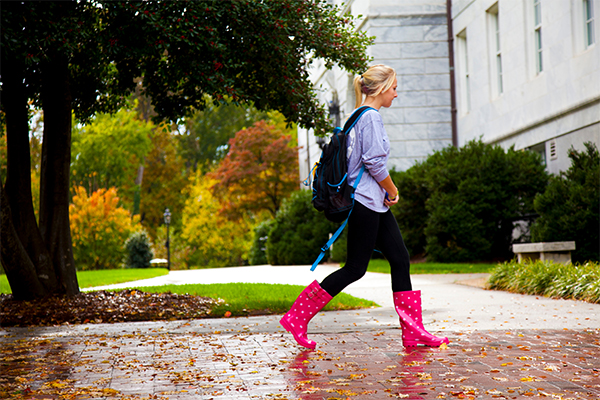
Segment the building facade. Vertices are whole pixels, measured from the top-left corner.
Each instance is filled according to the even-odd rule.
[[[445,0],[351,0],[344,2],[343,11],[356,16],[363,15],[357,27],[375,38],[375,44],[368,49],[368,54],[374,58],[373,64],[386,64],[396,69],[398,81],[398,96],[390,109],[380,109],[391,144],[391,155],[388,167],[405,171],[417,161],[423,160],[434,151],[452,144],[448,33],[446,6]],[[354,76],[338,68],[326,70],[323,64],[315,63],[311,76],[322,102],[330,106],[332,125],[341,126],[354,108],[355,100],[353,85]],[[312,165],[319,160],[321,150],[311,132],[301,129],[298,133],[300,177],[305,180]],[[341,6],[342,0],[329,1]]]
[[[374,64],[381,63],[394,67],[398,75],[398,97],[391,108],[380,110],[392,145],[389,168],[404,170],[436,151],[454,143],[461,147],[472,140],[480,139],[486,143],[535,151],[542,155],[549,172],[556,173],[569,168],[568,148],[583,149],[583,143],[590,141],[600,147],[600,34],[598,24],[600,0],[430,0],[352,0],[345,3],[343,11],[362,16],[358,28],[375,37],[375,44],[368,49]],[[340,69],[329,70],[317,62],[310,74],[322,102],[330,106],[332,125],[340,126],[354,107],[353,77]],[[303,180],[320,155],[319,145],[310,131],[300,129],[298,134],[300,175]],[[340,0],[330,0],[334,4],[342,5]]]
[[[459,147],[472,140],[481,138],[486,143],[497,144],[505,148],[513,146],[518,150],[527,149],[541,153],[549,172],[554,173],[567,169],[571,164],[567,154],[572,145],[576,150],[583,150],[585,142],[591,141],[600,147],[600,38],[598,26],[600,0],[453,0],[452,8],[456,73],[457,132]]]

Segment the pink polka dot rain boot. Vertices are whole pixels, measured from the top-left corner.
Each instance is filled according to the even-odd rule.
[[[422,318],[421,295],[421,291],[405,291],[394,293],[394,300],[395,308],[400,318],[402,329],[402,338],[404,347],[409,347],[421,345],[432,347],[438,347],[444,343],[448,344],[449,340],[445,337],[441,338],[433,335],[426,331],[423,325]]]
[[[281,325],[289,332],[293,335],[298,344],[307,348],[312,349],[316,348],[316,342],[308,339],[306,335],[308,323],[332,298],[325,290],[321,288],[316,280],[305,288],[298,297],[289,311],[283,317],[280,321]]]

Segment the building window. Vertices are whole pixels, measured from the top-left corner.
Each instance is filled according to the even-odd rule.
[[[464,30],[457,35],[457,39],[459,59],[459,64],[461,80],[461,106],[462,114],[465,114],[469,112],[471,108],[470,93],[470,81],[469,62],[466,30]]]
[[[585,38],[586,49],[595,43],[594,17],[593,0],[583,0],[583,9],[585,26],[585,30],[584,34]]]
[[[533,0],[534,10],[534,45],[535,49],[536,69],[536,73],[539,73],[543,71],[542,48],[542,25],[541,4],[541,0]]]
[[[529,149],[540,156],[542,163],[542,165],[547,166],[546,148],[546,144],[545,143],[541,143],[536,145],[529,148]]]
[[[497,3],[488,10],[489,31],[490,55],[490,63],[492,74],[492,85],[494,89],[494,95],[496,96],[503,93],[503,81],[502,56],[500,42],[500,31],[499,18],[498,5]]]

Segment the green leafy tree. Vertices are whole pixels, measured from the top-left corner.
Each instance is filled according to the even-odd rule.
[[[333,231],[334,224],[330,222],[312,206],[312,192],[307,190],[300,190],[295,192],[287,199],[283,203],[275,218],[274,224],[269,233],[266,247],[268,262],[273,265],[295,265],[312,264],[320,253],[320,248],[329,240],[329,233]],[[327,252],[325,259],[327,259],[329,252]]]
[[[252,103],[260,110],[277,109],[289,120],[324,133],[328,126],[325,109],[319,103],[308,73],[311,61],[319,57],[329,66],[336,63],[348,71],[358,72],[367,66],[366,48],[373,40],[356,29],[352,16],[344,15],[325,0],[205,1],[91,1],[4,2],[1,9],[2,109],[6,116],[7,148],[6,184],[0,189],[2,241],[0,255],[15,299],[40,298],[53,293],[79,293],[72,248],[68,209],[71,154],[72,112],[78,121],[86,123],[96,112],[115,112],[142,78],[144,95],[151,99],[156,117],[175,121],[193,110],[206,108],[206,94],[218,102],[228,99],[238,103]],[[30,100],[45,113],[41,171],[39,227],[36,222],[31,193],[28,112]]]
[[[535,211],[540,215],[532,227],[532,238],[533,242],[576,241],[576,249],[572,254],[573,261],[581,263],[588,261],[600,261],[600,218],[599,214],[600,196],[600,158],[598,149],[592,142],[586,142],[585,146],[586,150],[580,152],[571,148],[568,155],[571,160],[570,168],[556,176],[552,176],[546,190],[535,198]]]
[[[208,103],[206,109],[196,112],[191,116],[185,119],[184,128],[177,137],[178,141],[178,151],[185,161],[187,168],[193,171],[199,170],[204,173],[209,171],[224,158],[227,153],[229,139],[233,138],[236,132],[248,127],[259,120],[267,118],[267,113],[258,111],[253,107],[247,107],[231,104],[216,104]]]
[[[259,213],[266,210],[274,217],[280,207],[282,200],[289,196],[299,186],[299,180],[296,147],[291,146],[292,138],[264,121],[259,121],[252,126],[236,133],[235,137],[229,141],[229,152],[214,173],[208,174],[218,182],[212,188],[213,193],[221,199],[224,205],[222,211],[230,216],[238,217],[247,213]]]
[[[143,162],[151,147],[151,135],[155,127],[152,123],[139,120],[134,112],[124,108],[113,114],[97,114],[89,124],[75,127],[72,134],[71,171],[71,184],[75,187],[81,186],[85,187],[89,195],[100,188],[117,187],[122,196],[127,196],[126,203],[131,206],[135,189],[135,183],[138,167]]]

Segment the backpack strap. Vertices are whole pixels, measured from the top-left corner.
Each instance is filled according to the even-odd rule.
[[[371,109],[375,110],[374,108],[367,106],[362,106],[356,110],[346,122],[344,125],[343,131],[346,135],[352,129],[360,117],[367,111]]]
[[[364,106],[357,109],[346,122],[344,125],[343,133],[347,134],[353,128],[355,124],[362,115],[362,114],[370,109],[376,110],[373,108],[368,106]],[[317,161],[309,173],[308,177],[302,182],[306,186],[311,186],[311,178],[313,177],[315,169],[319,166]],[[332,135],[335,135],[342,130],[340,127],[335,127]]]

